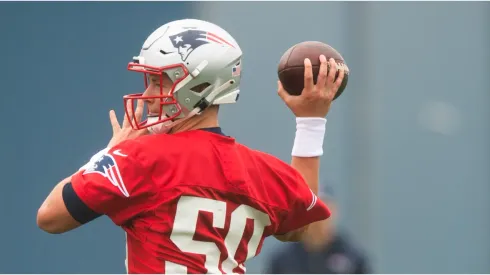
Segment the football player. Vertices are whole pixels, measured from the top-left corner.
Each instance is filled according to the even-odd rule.
[[[112,110],[110,114],[114,134],[107,148],[98,153],[78,172],[59,183],[49,195],[38,211],[37,221],[40,228],[51,233],[62,233],[76,228],[102,215],[106,215],[127,233],[127,250],[126,269],[130,273],[245,273],[245,261],[259,254],[265,238],[271,236],[283,241],[298,241],[314,229],[314,222],[327,219],[330,213],[326,205],[316,197],[319,173],[319,158],[322,154],[327,114],[334,96],[343,79],[343,68],[339,68],[339,76],[335,81],[336,63],[320,55],[321,67],[317,83],[313,84],[311,62],[305,59],[305,88],[300,96],[289,96],[278,82],[278,94],[296,116],[297,129],[290,165],[271,155],[248,148],[223,133],[218,123],[219,105],[235,103],[238,99],[242,59],[242,51],[233,37],[220,27],[205,21],[186,19],[171,22],[160,27],[146,39],[140,53],[128,66],[128,70],[144,73],[146,89],[143,93],[124,96],[126,116],[121,128]],[[145,103],[148,111],[147,118],[142,120]],[[328,73],[327,66],[329,62],[333,73]]]

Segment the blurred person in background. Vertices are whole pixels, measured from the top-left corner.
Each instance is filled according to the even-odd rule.
[[[371,273],[367,257],[355,246],[353,241],[345,231],[339,228],[336,223],[338,216],[337,206],[334,199],[333,189],[328,186],[319,193],[320,198],[326,203],[331,211],[332,216],[328,220],[320,221],[322,230],[318,231],[316,235],[305,238],[300,242],[287,245],[285,249],[280,251],[274,255],[266,273],[273,274],[365,274]]]

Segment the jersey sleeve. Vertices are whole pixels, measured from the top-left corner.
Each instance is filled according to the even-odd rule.
[[[150,179],[149,175],[151,166],[146,161],[145,155],[136,142],[125,141],[110,150],[96,161],[93,166],[79,172],[72,177],[71,185],[75,194],[85,205],[96,213],[106,215],[112,219],[115,224],[120,225],[124,223],[139,213],[151,206],[153,191],[153,184]]]
[[[302,177],[297,171],[293,169],[292,176],[287,178],[288,180],[295,181],[286,183],[289,187],[291,192],[295,193],[295,199],[292,200],[289,210],[282,221],[275,235],[282,235],[303,227],[311,223],[329,218],[331,213],[327,206],[314,194]]]

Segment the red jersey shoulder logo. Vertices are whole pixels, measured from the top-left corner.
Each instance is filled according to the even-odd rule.
[[[120,170],[116,161],[112,155],[107,153],[103,155],[102,154],[101,158],[94,163],[93,166],[85,170],[83,174],[97,173],[108,179],[113,185],[119,189],[124,196],[128,197],[130,196],[125,186]],[[114,154],[122,156],[121,150],[115,150]]]

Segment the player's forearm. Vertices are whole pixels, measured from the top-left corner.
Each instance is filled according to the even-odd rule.
[[[312,191],[316,194],[318,193],[319,183],[320,157],[296,157],[292,156],[291,165],[301,174]],[[314,222],[305,227],[298,231],[291,237],[290,241],[301,241],[312,236],[319,236],[319,235],[323,229],[322,222]]]
[[[326,119],[317,117],[298,117],[296,120],[296,133],[292,153],[291,166],[295,168],[303,177],[306,182],[314,193],[317,194],[318,190],[320,165],[320,158],[323,154],[323,142],[325,133]]]
[[[291,162],[291,166],[295,168],[303,177],[306,182],[312,191],[316,194],[318,193],[319,178],[320,162],[320,157],[299,157],[293,156]]]
[[[317,195],[319,190],[320,156],[323,155],[323,143],[325,132],[326,119],[316,118],[301,118],[297,120],[297,130],[295,139],[295,143],[293,147],[291,165],[293,167],[302,175],[305,181],[314,194]],[[321,222],[314,222],[298,230],[291,235],[290,241],[298,241],[320,234],[323,229]]]
[[[302,176],[305,181],[313,192],[317,194],[318,191],[319,177],[320,157],[299,157],[293,156],[291,162],[291,166],[297,170]],[[297,242],[313,234],[317,234],[318,230],[320,230],[318,223],[314,223],[298,229],[287,233],[283,235],[276,235],[275,238],[283,242]]]

